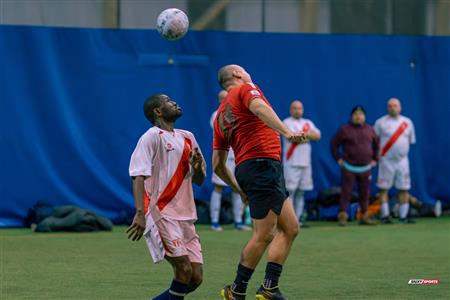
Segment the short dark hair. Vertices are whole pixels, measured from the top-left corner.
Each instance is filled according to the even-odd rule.
[[[351,111],[351,115],[353,115],[356,111],[360,111],[364,113],[365,116],[366,114],[366,112],[363,106],[361,105],[357,105],[353,107]]]
[[[155,117],[154,110],[155,108],[159,108],[167,96],[163,94],[154,94],[146,99],[143,106],[144,114],[147,119],[154,125],[156,120],[156,115]]]

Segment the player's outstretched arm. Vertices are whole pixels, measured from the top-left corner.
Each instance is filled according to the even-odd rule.
[[[266,102],[260,98],[256,98],[251,101],[249,106],[249,110],[265,123],[268,126],[284,136],[284,137],[288,138],[293,135],[292,133],[280,119],[270,106]]]
[[[250,111],[254,114],[260,119],[268,126],[276,131],[282,135],[292,143],[297,143],[295,144],[301,143],[308,142],[304,134],[304,133],[297,134],[293,134],[283,122],[279,118],[272,108],[263,100],[260,98],[256,98],[251,101],[249,107]]]
[[[213,167],[213,171],[227,184],[228,184],[233,191],[240,194],[242,199],[244,203],[247,203],[247,197],[241,189],[235,177],[231,171],[227,168],[226,163],[228,155],[228,150],[213,150],[213,159],[212,163]]]
[[[133,194],[135,202],[135,206],[136,212],[132,223],[129,227],[126,232],[128,234],[128,238],[134,241],[140,240],[144,232],[146,225],[145,221],[144,200],[144,184],[145,176],[137,176],[132,178],[133,182]]]

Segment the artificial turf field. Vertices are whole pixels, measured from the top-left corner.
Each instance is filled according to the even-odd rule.
[[[381,225],[370,227],[351,224],[344,228],[337,227],[335,223],[313,222],[311,228],[301,230],[284,269],[281,280],[281,288],[290,300],[317,299],[450,299],[449,271],[450,267],[450,217],[436,219],[419,219],[416,225]],[[144,242],[132,243],[125,238],[125,227],[115,227],[113,232],[91,233],[33,233],[26,229],[0,229],[0,299],[150,299],[168,286],[172,275],[170,266],[165,262],[158,265],[152,264]],[[204,282],[196,292],[185,299],[218,300],[218,291],[223,285],[232,281],[241,249],[250,236],[250,232],[238,232],[227,226],[223,232],[211,232],[207,226],[202,225],[197,227],[202,241],[205,264],[204,269]],[[263,277],[264,263],[260,263],[249,285],[249,299],[254,299],[254,292]],[[407,285],[408,279],[440,279],[440,285]]]

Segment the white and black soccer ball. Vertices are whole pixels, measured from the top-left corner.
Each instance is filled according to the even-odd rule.
[[[181,38],[185,35],[188,30],[189,26],[189,20],[186,14],[182,10],[175,8],[170,8],[165,10],[160,13],[157,19],[157,24],[156,26],[158,31],[165,39],[170,40],[176,40]]]

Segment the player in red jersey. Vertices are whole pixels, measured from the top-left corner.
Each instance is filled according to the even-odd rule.
[[[238,300],[245,299],[247,286],[253,272],[269,244],[268,255],[265,277],[263,283],[256,293],[256,299],[263,300],[281,300],[286,299],[278,287],[278,281],[282,271],[282,267],[289,253],[292,244],[299,230],[299,226],[291,201],[286,201],[288,197],[281,162],[281,153],[280,134],[293,143],[302,143],[306,141],[305,134],[293,134],[279,119],[261,90],[251,82],[251,77],[243,68],[237,65],[227,65],[220,69],[218,75],[219,84],[223,89],[228,91],[228,95],[219,107],[214,125],[213,166],[215,173],[236,192],[240,193],[243,200],[248,201],[254,225],[253,235],[242,251],[240,262],[237,269],[237,274],[233,284],[225,286],[221,291],[222,298],[226,300]],[[236,167],[234,176],[226,166],[227,155],[231,146],[235,154]]]

